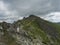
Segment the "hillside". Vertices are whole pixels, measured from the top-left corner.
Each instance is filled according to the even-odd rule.
[[[60,45],[60,27],[59,29],[60,26],[54,23],[49,22],[44,20],[39,17],[32,15],[28,16],[30,17],[25,18],[25,17],[21,20],[19,20],[15,22],[12,24],[4,22],[0,23],[0,45]]]

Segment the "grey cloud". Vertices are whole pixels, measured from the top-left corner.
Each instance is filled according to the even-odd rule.
[[[57,10],[60,6],[59,7],[60,0],[4,0],[4,2],[9,3],[10,3],[10,7],[9,5],[10,9],[9,7],[10,11],[12,9],[13,11],[13,9],[18,11],[20,13],[21,12],[25,12],[23,11],[28,9],[28,13],[30,11],[34,11],[32,12],[36,11],[40,11],[40,14],[42,11],[42,14],[45,10],[45,12],[48,11]],[[50,5],[50,6],[49,7],[49,5]]]
[[[55,7],[52,5],[52,1],[48,0],[3,0],[8,3],[9,1],[10,4],[9,9],[12,10],[16,10],[19,14],[21,16],[27,14],[27,15],[31,14],[35,14],[36,13],[38,15],[44,15],[54,10]]]
[[[2,0],[5,2],[3,3],[9,4],[7,8],[8,8],[9,11],[16,11],[17,14],[14,15],[19,17],[18,18],[16,16],[15,18],[12,19],[16,20],[16,18],[18,19],[19,18],[22,17],[27,16],[31,14],[34,14],[40,16],[44,16],[49,13],[52,12],[60,11],[60,7],[59,3],[60,5],[60,0]]]

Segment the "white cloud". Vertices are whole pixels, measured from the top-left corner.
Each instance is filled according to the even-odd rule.
[[[45,16],[45,17],[44,19],[47,19],[54,22],[54,21],[57,22],[57,20],[59,21],[60,18],[56,19],[58,18],[56,17],[60,17],[55,15],[57,14],[56,13],[52,13],[50,12],[54,12],[58,9],[59,11],[60,8],[58,8],[60,3],[60,1],[58,0],[0,0],[0,15],[1,13],[0,18],[1,21],[5,21],[10,22],[20,19],[21,19],[25,16],[29,16],[30,14],[34,14],[39,16],[43,16],[43,17]],[[46,17],[45,15],[47,14],[49,15],[47,16]],[[55,16],[50,16],[52,14]],[[51,13],[49,14],[47,13]],[[57,15],[59,15],[58,13]],[[2,19],[3,20],[1,20],[1,19]]]
[[[7,10],[4,3],[2,2],[4,1],[0,1],[0,10]]]
[[[10,14],[10,13],[7,8],[7,4],[6,4],[2,1],[0,1],[0,13],[3,13],[7,15]]]
[[[54,22],[60,22],[60,12],[53,12],[43,17],[42,18],[49,21]]]
[[[14,18],[14,20],[18,18],[17,13],[14,9],[14,11],[10,11],[8,8],[9,5],[6,4],[2,1],[0,1],[0,22],[4,21],[8,22],[13,21]],[[12,17],[12,21],[11,19]]]

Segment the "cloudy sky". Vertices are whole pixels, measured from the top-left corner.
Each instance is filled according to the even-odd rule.
[[[60,22],[60,0],[0,0],[0,22],[4,21],[8,22],[12,22],[18,20],[19,19],[23,19],[21,18],[31,15],[29,14],[33,14],[39,16],[44,19],[54,22]]]

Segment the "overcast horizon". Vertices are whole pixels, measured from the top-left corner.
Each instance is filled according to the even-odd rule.
[[[42,18],[46,20],[48,20],[52,22],[60,22],[60,0],[0,0],[0,22],[4,21],[9,22],[10,22],[10,23],[23,18],[23,17],[30,16],[28,15],[33,14]]]

